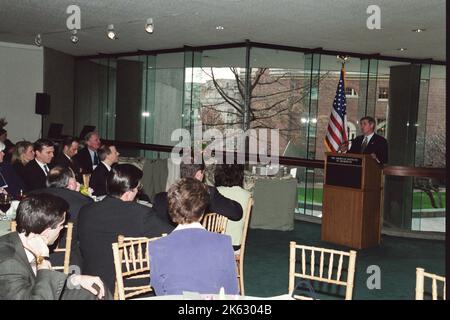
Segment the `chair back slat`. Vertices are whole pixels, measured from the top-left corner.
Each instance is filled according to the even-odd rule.
[[[321,251],[320,260],[320,267],[319,265],[320,271],[319,275],[322,279],[323,276],[324,262],[324,253],[325,252]]]
[[[432,280],[432,298],[433,300],[437,300],[437,281],[435,277],[433,277]]]
[[[328,280],[331,280],[333,268],[334,260],[334,254],[332,253],[331,252],[330,257],[328,271]]]
[[[202,224],[208,231],[213,232],[224,234],[226,230],[228,219],[227,217],[220,215],[216,213],[209,213],[204,216]]]
[[[295,288],[295,278],[301,278],[309,280],[327,283],[345,287],[345,299],[348,300],[352,299],[354,283],[354,279],[356,256],[356,252],[352,250],[348,252],[308,246],[298,245],[294,242],[290,242],[289,285],[289,293],[292,295]],[[296,266],[297,250],[301,250],[301,259],[300,263],[301,267],[300,273],[295,271]],[[339,259],[336,276],[333,275],[334,265],[334,255],[338,255]],[[328,275],[324,277],[326,255],[329,255]],[[348,265],[346,279],[342,281],[344,266],[348,261]],[[294,295],[294,298],[310,300],[312,298],[299,295]],[[319,267],[319,271],[317,272],[315,267],[316,263],[316,256],[320,255],[318,263]],[[307,261],[306,257],[310,258],[310,261]]]
[[[337,281],[339,281],[341,276],[342,269],[343,259],[343,255],[340,255],[339,262],[338,261],[337,277]]]
[[[302,247],[302,273],[303,275],[306,274],[306,258],[305,251]]]

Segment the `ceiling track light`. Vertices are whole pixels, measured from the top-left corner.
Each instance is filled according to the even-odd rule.
[[[34,42],[36,46],[40,47],[42,44],[42,38],[41,34],[37,34],[35,37]]]
[[[150,34],[152,34],[154,31],[154,25],[153,20],[152,18],[148,18],[145,25],[145,31]]]
[[[72,30],[71,31],[70,41],[74,44],[77,44],[79,40],[78,36],[77,35],[77,29],[74,29]]]
[[[116,40],[117,38],[117,37],[116,33],[114,29],[114,25],[113,24],[109,24],[107,30],[107,37],[112,40]]]

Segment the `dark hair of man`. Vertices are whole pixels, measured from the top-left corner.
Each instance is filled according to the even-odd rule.
[[[47,187],[64,188],[68,186],[70,178],[76,178],[72,169],[67,167],[56,166],[50,170],[47,176],[46,183]]]
[[[0,130],[0,136],[8,132],[7,131],[7,130],[2,128]]]
[[[74,142],[79,143],[79,140],[77,138],[73,137],[68,137],[65,139],[64,140],[62,144],[62,148],[66,147],[66,146],[70,148]]]
[[[114,145],[108,144],[103,144],[97,151],[98,156],[100,160],[100,161],[104,161],[108,155],[110,155],[112,151],[111,148]]]
[[[94,135],[95,135],[99,136],[98,132],[94,131],[90,131],[92,132],[89,132],[85,135],[84,140],[87,141]]]
[[[38,139],[33,145],[34,151],[37,151],[42,152],[43,148],[46,147],[54,147],[54,143],[51,140],[47,139]]]
[[[16,217],[17,227],[17,232],[21,233],[24,232],[27,237],[30,233],[41,234],[45,229],[50,228],[54,229],[60,223],[64,220],[64,213],[68,211],[69,206],[67,202],[61,198],[50,194],[42,193],[37,194],[31,194],[21,201],[17,209]]]
[[[142,178],[143,174],[142,170],[131,164],[118,164],[113,167],[109,173],[107,179],[107,195],[114,197],[120,197],[126,192],[136,188],[139,186],[139,183]]]
[[[221,186],[228,187],[238,186],[242,187],[244,178],[244,164],[222,164],[220,165],[216,165],[214,173],[215,186],[217,187]]]
[[[203,161],[203,158],[201,163],[194,163],[194,158],[192,157],[187,157],[182,160],[180,164],[180,177],[182,178],[186,178],[188,177],[193,178],[198,171],[204,171],[205,167],[205,165]]]
[[[374,118],[370,116],[364,116],[366,117],[362,117],[360,120],[361,123],[363,120],[367,120],[370,124],[374,124],[375,126],[375,122],[376,123]]]
[[[169,214],[173,222],[180,224],[186,224],[199,221],[204,213],[209,203],[209,196],[207,187],[199,180],[192,178],[183,178],[171,186],[168,191],[168,202]]]

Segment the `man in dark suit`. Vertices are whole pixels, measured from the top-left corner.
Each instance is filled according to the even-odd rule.
[[[81,173],[81,169],[79,165],[73,158],[78,152],[79,142],[76,138],[70,137],[64,140],[62,144],[62,149],[60,153],[55,157],[53,162],[54,166],[59,166],[67,168],[71,168],[75,175],[76,179],[79,183],[83,183],[82,175]]]
[[[51,163],[54,156],[54,145],[51,140],[43,139],[39,139],[34,143],[35,159],[27,163],[24,169],[24,175],[27,191],[31,191],[44,188],[46,187],[46,178],[51,168]]]
[[[101,201],[84,206],[80,211],[78,218],[78,231],[81,253],[83,257],[83,273],[91,275],[99,275],[104,281],[107,288],[114,292],[115,277],[112,244],[118,241],[118,236],[123,235],[127,237],[155,237],[172,231],[173,227],[158,218],[151,208],[134,202],[142,176],[142,171],[132,164],[119,164],[113,167],[107,181],[108,196]],[[149,284],[147,280],[140,285]]]
[[[220,194],[216,187],[208,186],[210,201],[206,211],[208,213],[213,212],[224,216],[233,221],[238,221],[242,218],[243,212],[241,205],[235,201],[227,198]],[[204,164],[195,164],[192,159],[188,159],[180,163],[180,178],[194,178],[200,181],[203,181],[204,175]],[[168,210],[168,201],[167,192],[162,192],[155,195],[153,203],[155,203],[153,207],[156,211],[159,217],[171,225],[176,226],[176,225],[171,219]]]
[[[0,300],[76,300],[111,299],[110,291],[105,291],[104,285],[100,278],[76,274],[69,276],[61,272],[51,270],[51,264],[46,258],[49,254],[48,244],[50,245],[57,239],[65,220],[65,215],[68,205],[63,199],[49,194],[38,194],[29,196],[19,204],[16,217],[17,227],[17,232],[12,232],[0,237]]]
[[[99,134],[96,132],[89,132],[85,138],[85,147],[77,153],[74,157],[75,161],[77,162],[80,167],[83,174],[92,173],[93,171],[99,163],[99,159],[97,151],[101,145]]]
[[[112,166],[117,163],[120,155],[115,146],[106,144],[101,146],[98,150],[98,155],[100,162],[93,172],[90,178],[89,183],[89,187],[93,189],[93,196],[103,196],[107,194],[106,185],[107,177],[110,171]]]
[[[374,118],[368,116],[360,119],[360,127],[363,134],[355,138],[352,142],[350,150],[347,151],[350,153],[355,153],[370,154],[374,160],[381,164],[386,164],[388,161],[388,145],[387,140],[383,137],[375,133],[375,128],[376,124]]]
[[[70,262],[70,266],[78,266],[81,271],[82,265],[82,257],[79,249],[78,232],[78,215],[82,206],[93,203],[92,199],[84,195],[79,192],[80,184],[75,180],[75,176],[71,168],[57,166],[51,169],[47,177],[47,188],[35,191],[32,193],[45,193],[57,196],[65,200],[69,205],[66,220],[73,223],[72,238]],[[62,265],[65,257],[60,253],[50,254],[50,261],[55,265]],[[59,247],[64,247],[66,242],[66,232],[61,232],[57,242],[54,245],[59,244]]]

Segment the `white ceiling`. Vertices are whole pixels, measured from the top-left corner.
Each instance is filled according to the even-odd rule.
[[[0,41],[33,44],[36,33],[43,33],[43,45],[73,55],[88,55],[102,53],[132,52],[139,50],[151,50],[181,47],[185,45],[196,46],[241,42],[247,39],[257,42],[312,48],[322,47],[322,49],[415,58],[431,58],[445,61],[445,38],[446,34],[445,13],[445,0],[241,0],[35,0],[0,0]],[[66,28],[66,7],[71,4],[78,4],[81,9],[81,27],[78,44],[74,45],[69,41],[69,32]],[[366,10],[369,4],[377,4],[381,9],[381,30],[369,30],[366,26],[367,15]],[[106,36],[106,28],[111,22],[115,25],[119,39],[111,42]],[[151,35],[144,32],[145,19],[153,17],[156,31]],[[416,33],[410,30],[418,28],[427,28],[426,32]],[[224,31],[215,30],[217,25],[224,26]],[[397,51],[401,47],[406,47],[407,51]]]

